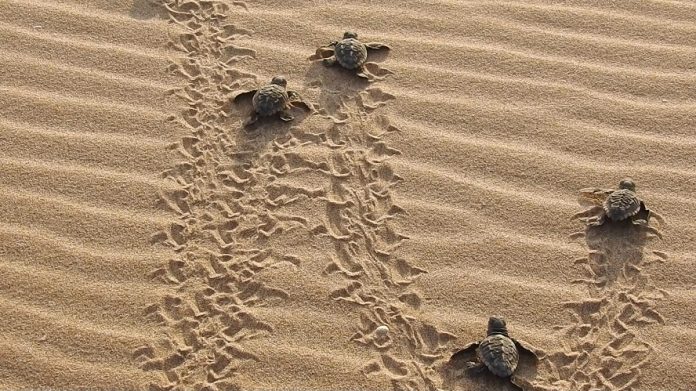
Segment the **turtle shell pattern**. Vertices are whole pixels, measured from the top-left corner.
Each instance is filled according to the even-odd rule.
[[[338,63],[343,67],[347,69],[354,69],[358,68],[364,64],[367,58],[367,47],[362,43],[356,39],[352,38],[344,39],[338,42],[335,47],[335,56]]]
[[[509,337],[501,334],[493,334],[482,340],[477,350],[477,354],[480,361],[485,364],[490,371],[497,376],[502,377],[507,377],[512,375],[518,365],[519,359],[519,353],[515,344]]]
[[[258,114],[262,116],[270,116],[283,110],[286,106],[289,100],[289,97],[285,89],[279,85],[271,84],[261,87],[254,95],[252,101],[253,107]]]
[[[621,189],[611,193],[605,201],[603,206],[606,214],[612,221],[621,221],[638,213],[640,209],[640,201],[633,191],[626,189]]]

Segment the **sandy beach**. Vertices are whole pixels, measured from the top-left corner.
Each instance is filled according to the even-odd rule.
[[[0,310],[0,390],[515,390],[509,379],[467,373],[451,356],[468,343],[483,340],[490,315],[504,316],[510,335],[536,349],[538,360],[523,353],[514,380],[526,390],[694,391],[696,380],[696,3],[684,0],[367,1],[187,0],[0,0],[0,63]],[[647,226],[609,222],[596,228],[571,217],[593,205],[580,189],[614,190],[625,176],[634,179],[638,196],[655,215]],[[311,109],[291,108],[292,121],[269,118],[244,127],[253,109],[249,96],[239,94],[266,85],[279,74]],[[391,49],[368,52],[369,81],[339,66],[327,67],[314,56],[316,49],[340,38],[353,30],[361,41],[387,44]]]

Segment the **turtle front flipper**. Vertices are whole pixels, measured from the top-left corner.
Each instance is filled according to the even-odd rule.
[[[578,200],[582,206],[598,205],[602,205],[607,198],[615,189],[588,188],[587,188],[579,189],[579,195]]]
[[[479,342],[474,342],[467,345],[463,348],[457,351],[450,357],[450,361],[454,361],[460,359],[463,355],[474,353],[479,346]]]
[[[255,89],[252,89],[254,90],[246,90],[238,92],[237,93],[233,95],[232,100],[234,103],[238,103],[241,99],[252,98],[256,92],[259,90]]]
[[[530,354],[536,360],[542,359],[546,356],[545,352],[537,348],[536,348],[524,341],[511,338],[518,350],[518,352],[525,352]]]
[[[372,81],[374,77],[373,76],[364,66],[360,66],[360,67],[356,69],[356,74],[357,76],[368,80],[368,81]]]
[[[315,111],[311,104],[308,103],[302,100],[293,100],[295,101],[290,101],[289,104],[292,107],[297,107],[305,110],[309,112],[313,112]]]
[[[304,100],[297,92],[293,91],[288,91],[289,100],[288,104],[292,107],[298,107],[310,112],[314,112],[315,111],[312,105]]]
[[[383,43],[376,42],[372,42],[370,43],[365,43],[365,46],[370,50],[390,50],[391,48],[387,45]]]
[[[317,48],[315,54],[314,54],[308,58],[313,61],[316,60],[321,60],[332,57],[335,53],[335,49],[333,47],[329,46],[330,47],[321,47]]]
[[[575,214],[570,218],[571,220],[580,219],[586,219],[596,215],[602,211],[603,211],[603,207],[601,206],[594,206],[592,207],[582,211]]]
[[[514,343],[519,355],[519,362],[514,372],[510,378],[510,382],[520,390],[536,390],[537,388],[533,387],[533,382],[536,377],[540,360],[546,358],[546,353],[540,349],[533,347],[524,341],[513,339],[512,340]]]

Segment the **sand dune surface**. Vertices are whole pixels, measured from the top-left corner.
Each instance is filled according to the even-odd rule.
[[[510,335],[526,343],[539,357],[523,352],[513,381],[526,390],[688,391],[696,389],[696,254],[693,244],[696,237],[696,3],[683,0],[608,1],[588,0],[465,1],[461,0],[404,1],[145,0],[0,0],[0,66],[0,306],[5,316],[0,328],[0,389],[277,390],[514,390],[511,381],[465,371],[472,354],[452,354],[485,336],[489,315],[504,316]],[[600,203],[623,177],[631,177],[651,214],[649,226],[629,224],[584,225],[592,213],[571,217]],[[281,74],[310,109],[291,108],[292,122],[266,117],[251,126],[242,125],[253,109],[249,93]],[[358,32],[360,41],[385,43],[391,49],[369,51],[368,80],[338,66],[325,67],[314,51],[349,31]]]

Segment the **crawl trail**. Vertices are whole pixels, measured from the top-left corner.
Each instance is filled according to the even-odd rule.
[[[250,33],[225,21],[233,9],[223,1],[162,0],[158,3],[167,10],[170,20],[180,31],[170,44],[182,55],[171,63],[170,69],[187,81],[183,87],[173,92],[186,104],[185,110],[171,118],[190,133],[172,147],[185,159],[163,175],[178,185],[178,190],[163,194],[161,200],[165,207],[176,214],[177,220],[166,230],[155,235],[154,239],[171,247],[175,255],[168,263],[153,273],[154,277],[173,286],[174,293],[147,308],[147,315],[162,324],[167,336],[156,346],[144,346],[133,353],[145,370],[159,371],[161,381],[148,386],[153,390],[225,390],[243,387],[235,376],[246,362],[259,360],[258,355],[244,347],[246,340],[268,336],[275,328],[255,315],[254,307],[277,304],[288,298],[288,292],[264,283],[258,276],[266,270],[281,265],[296,267],[301,261],[291,250],[300,237],[310,237],[306,218],[285,212],[285,206],[305,196],[314,197],[318,194],[276,183],[278,177],[302,164],[302,160],[283,163],[297,145],[290,140],[286,143],[276,141],[272,153],[259,153],[260,141],[249,137],[240,127],[241,119],[230,113],[230,97],[234,89],[256,82],[254,77],[233,67],[240,60],[254,57],[254,51],[237,46],[236,40]],[[240,2],[233,2],[233,6],[245,6]]]
[[[325,270],[325,275],[339,275],[344,281],[342,287],[330,293],[332,299],[351,303],[359,308],[361,321],[351,340],[373,351],[374,359],[367,363],[362,371],[369,376],[388,376],[395,390],[435,390],[440,382],[435,367],[445,358],[448,344],[456,336],[439,330],[434,326],[418,319],[418,311],[422,303],[421,293],[411,287],[413,283],[425,271],[396,254],[396,250],[407,238],[396,231],[392,221],[407,213],[393,201],[392,190],[402,180],[388,164],[388,158],[400,152],[387,145],[385,139],[393,132],[398,131],[378,109],[396,97],[376,87],[352,90],[344,87],[350,82],[337,84],[333,89],[329,81],[319,81],[315,86],[321,86],[319,113],[333,122],[324,136],[330,149],[331,182],[326,197],[326,222],[314,228],[314,232],[318,237],[329,238],[335,252]],[[374,332],[379,325],[387,325],[390,331],[385,337]]]
[[[585,391],[595,390],[624,391],[636,389],[640,383],[642,367],[649,363],[653,352],[653,347],[639,336],[639,329],[652,324],[664,324],[665,320],[657,310],[657,303],[666,297],[666,292],[656,286],[650,278],[649,269],[652,264],[663,262],[667,256],[660,251],[652,251],[653,257],[645,254],[645,245],[652,236],[645,228],[629,224],[607,224],[597,227],[589,226],[586,230],[572,236],[585,238],[589,256],[576,260],[575,264],[581,266],[584,277],[573,282],[587,287],[588,297],[582,301],[565,303],[573,318],[573,323],[562,329],[563,350],[550,355],[546,363],[550,374],[546,382],[554,386],[548,389],[560,390]]]

